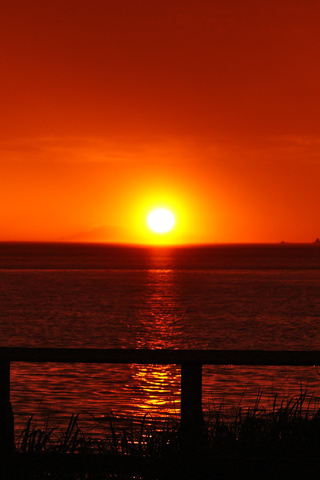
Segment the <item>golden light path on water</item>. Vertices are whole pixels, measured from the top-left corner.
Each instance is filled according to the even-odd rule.
[[[147,274],[148,276],[147,289],[145,293],[145,299],[150,309],[152,321],[142,321],[145,337],[149,338],[148,345],[143,344],[143,348],[171,348],[170,338],[182,333],[178,313],[173,315],[173,311],[179,312],[179,306],[174,302],[178,295],[175,291],[174,270],[158,269],[150,269]],[[140,365],[132,364],[130,367],[132,374],[132,381],[128,388],[133,385],[137,385],[138,390],[140,394],[134,397],[137,407],[146,413],[149,412],[153,415],[159,411],[166,416],[178,416],[180,407],[180,370],[179,366],[171,365]],[[163,341],[167,338],[167,342]]]

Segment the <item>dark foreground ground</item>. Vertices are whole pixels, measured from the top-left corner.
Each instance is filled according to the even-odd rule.
[[[128,480],[143,480],[222,479],[246,479],[268,480],[281,479],[320,479],[320,458],[308,457],[253,457],[249,456],[235,457],[195,457],[191,456],[153,461],[146,459],[134,459],[112,458],[105,455],[95,455],[95,459],[89,455],[75,455],[69,454],[67,459],[64,455],[57,456],[44,455],[38,456],[31,455],[15,457],[14,463],[1,470],[1,480],[42,480],[46,479],[65,480],[105,480],[109,479]]]

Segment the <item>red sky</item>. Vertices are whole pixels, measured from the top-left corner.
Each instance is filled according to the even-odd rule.
[[[166,206],[176,214],[176,228],[165,241],[177,243],[313,241],[320,236],[319,206],[320,148],[319,96],[320,74],[320,3],[316,1],[228,0],[209,1],[135,0],[57,0],[50,2],[35,0],[4,0],[0,21],[1,113],[0,146],[0,240],[87,240],[134,243],[157,242],[157,238],[147,232],[146,216],[153,207]]]

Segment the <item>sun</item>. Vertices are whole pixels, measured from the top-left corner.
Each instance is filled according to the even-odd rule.
[[[149,227],[153,232],[158,233],[165,233],[171,231],[175,224],[175,219],[173,214],[168,210],[163,208],[159,208],[154,210],[148,215],[147,222]]]

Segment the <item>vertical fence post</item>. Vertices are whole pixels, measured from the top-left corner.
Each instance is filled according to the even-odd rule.
[[[1,359],[0,362],[0,455],[6,456],[14,451],[14,421],[12,409],[10,401],[10,361],[5,359]]]
[[[185,362],[181,364],[181,433],[185,443],[189,441],[189,439],[194,439],[200,435],[203,431],[204,422],[202,408],[202,364],[193,362]]]

